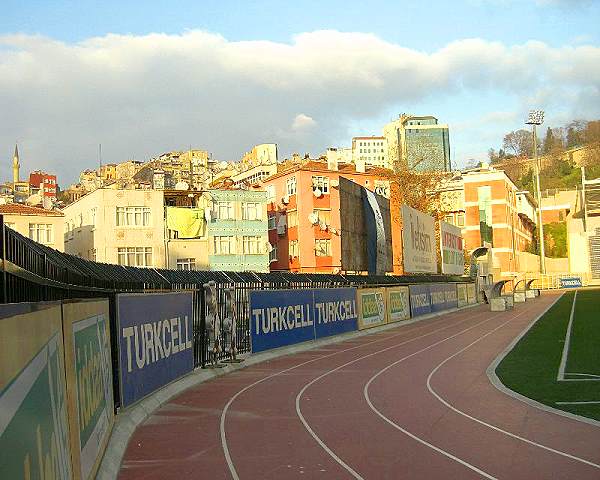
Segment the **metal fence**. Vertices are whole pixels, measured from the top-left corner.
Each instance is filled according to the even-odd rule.
[[[211,280],[216,283],[218,303],[221,320],[225,317],[225,291],[233,288],[238,316],[237,331],[238,353],[250,352],[250,324],[249,295],[252,290],[323,288],[362,286],[404,285],[412,283],[443,281],[465,281],[459,277],[450,277],[443,275],[372,276],[363,275],[311,274],[284,272],[258,273],[252,272],[197,271],[142,268],[100,263],[87,260],[58,251],[38,243],[5,226],[0,214],[0,231],[2,270],[0,290],[3,303],[29,302],[96,297],[108,298],[110,303],[111,344],[113,351],[113,367],[118,369],[118,339],[116,335],[116,295],[120,293],[192,290],[194,306],[193,331],[195,367],[205,367],[208,362],[208,344],[206,334],[206,323],[207,309],[203,285]]]

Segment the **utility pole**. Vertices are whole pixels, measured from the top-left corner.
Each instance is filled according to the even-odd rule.
[[[540,181],[540,166],[537,149],[537,145],[536,126],[543,124],[544,115],[544,111],[538,110],[533,110],[529,112],[528,120],[525,123],[532,125],[533,144],[535,168],[536,186],[536,200],[538,204],[538,236],[540,259],[540,271],[543,275],[546,273],[545,262],[545,256],[544,235],[542,213]]]

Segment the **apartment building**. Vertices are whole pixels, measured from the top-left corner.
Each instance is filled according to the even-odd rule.
[[[290,162],[279,167],[281,171],[262,182],[267,194],[269,239],[272,250],[270,254],[270,270],[283,270],[312,273],[336,273],[341,271],[340,208],[339,178],[343,177],[389,198],[390,186],[383,169],[375,167],[363,169],[354,165],[329,165],[325,162],[307,159],[300,163]]]
[[[465,170],[442,184],[442,207],[447,213],[444,220],[461,228],[465,244],[465,249],[468,253],[481,246],[488,246],[491,252],[494,278],[509,278],[520,271],[519,253],[526,251],[533,241],[536,223],[537,205],[531,194],[526,191],[520,191],[511,179],[502,171],[484,165],[481,169]]]
[[[46,173],[42,171],[37,170],[30,173],[29,178],[30,194],[38,194],[43,198],[49,199],[52,202],[56,201],[57,195],[57,179],[56,175]]]
[[[260,144],[253,147],[251,151],[247,152],[243,155],[240,163],[247,169],[262,165],[278,164],[278,153],[277,144],[271,143],[267,143],[265,144]]]
[[[60,251],[64,251],[64,242],[63,237],[65,217],[63,213],[57,210],[51,210],[15,203],[11,203],[4,205],[0,205],[0,215],[2,215],[6,226],[37,242]]]
[[[383,136],[373,136],[369,137],[354,137],[352,140],[352,158],[354,162],[364,162],[365,165],[391,169],[393,168],[389,161],[387,139]]]

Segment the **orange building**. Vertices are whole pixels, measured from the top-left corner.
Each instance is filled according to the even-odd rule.
[[[329,169],[326,162],[307,159],[302,162],[280,164],[278,172],[263,181],[268,198],[269,241],[273,249],[270,258],[270,267],[271,271],[284,270],[308,273],[339,273],[341,268],[340,207],[339,178],[344,177],[379,194],[389,198],[390,185],[386,177],[387,170],[377,167],[366,168],[365,171],[358,171],[354,165],[345,164]],[[392,224],[392,237],[399,236],[399,226],[395,232]]]

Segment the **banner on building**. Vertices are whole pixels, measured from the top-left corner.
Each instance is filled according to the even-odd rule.
[[[367,239],[368,272],[371,274],[384,275],[387,270],[388,261],[387,256],[387,237],[385,232],[383,216],[375,194],[368,189],[364,189],[364,199]]]
[[[442,273],[454,275],[464,275],[465,264],[462,233],[460,228],[444,221],[440,221],[440,248],[442,263]]]
[[[430,292],[430,287],[426,284],[419,285],[409,285],[410,299],[411,317],[414,317],[431,313],[432,311]]]
[[[386,324],[386,300],[384,291],[382,288],[374,289],[358,289],[357,292],[359,318],[358,327],[360,330]]]
[[[470,283],[468,284],[467,285],[467,299],[469,304],[476,304],[477,302],[477,296],[476,287],[474,283]]]
[[[67,395],[64,370],[64,356],[60,304],[56,302],[28,303],[0,305],[0,470],[2,478],[11,479],[46,478],[51,475],[55,478],[68,479],[72,478],[67,407]]]
[[[74,478],[87,479],[94,478],[110,435],[114,418],[113,385],[109,325],[109,306],[107,300],[74,300],[63,303],[63,326],[65,349],[65,358],[71,442],[71,447],[76,453],[73,457]]]
[[[467,289],[467,284],[457,284],[457,305],[458,307],[462,307],[468,304]]]
[[[254,353],[280,347],[356,330],[357,322],[356,288],[341,288],[337,289],[250,291],[250,326],[252,349]]]
[[[126,407],[175,380],[193,371],[193,327],[192,292],[176,292],[171,293],[135,294],[121,294],[117,296],[117,310],[120,368],[121,404]]]
[[[388,318],[388,322],[395,322],[410,319],[409,286],[403,286],[401,287],[386,287]]]
[[[437,273],[437,256],[435,234],[435,225],[433,217],[432,217],[403,204],[402,209],[403,231],[402,238],[404,271],[407,273]]]

